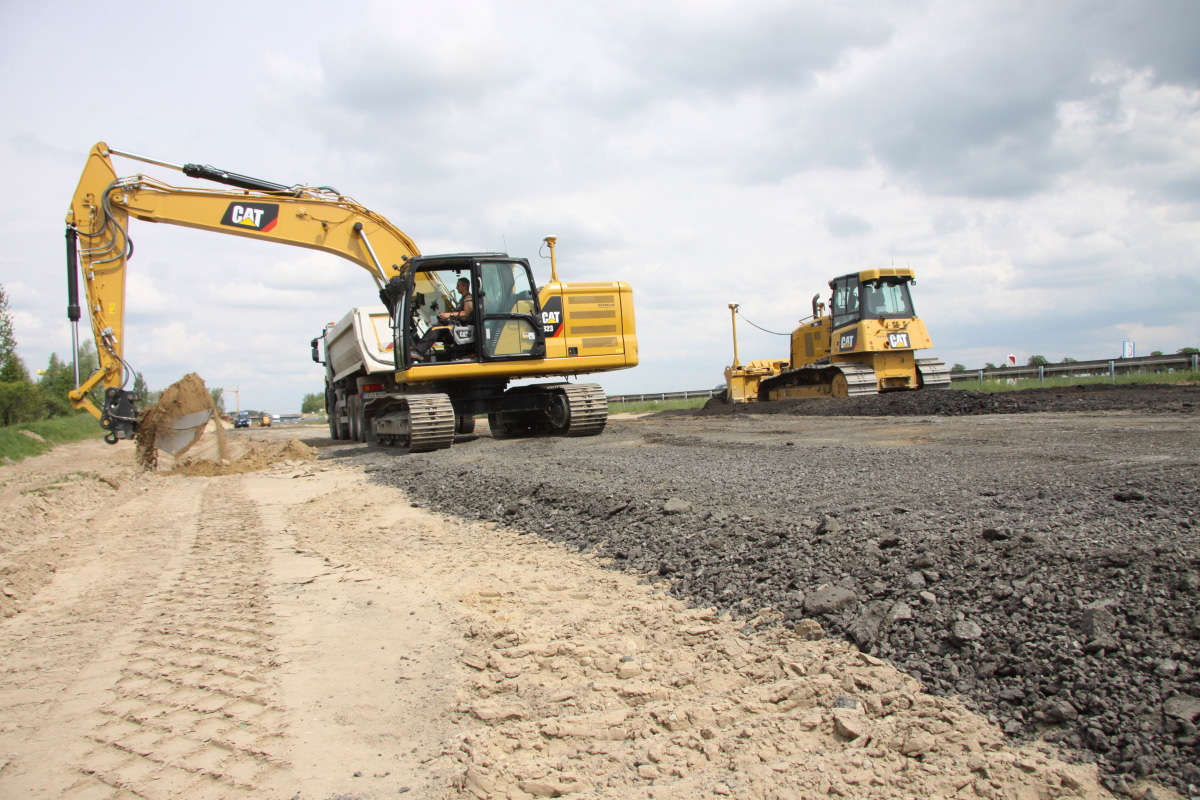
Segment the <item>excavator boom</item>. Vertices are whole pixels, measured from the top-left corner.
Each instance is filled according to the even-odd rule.
[[[92,413],[110,433],[109,441],[131,437],[136,423],[136,398],[124,389],[131,375],[123,360],[126,264],[135,251],[129,232],[129,218],[165,223],[319,250],[345,258],[367,270],[381,289],[391,277],[402,275],[404,262],[421,254],[413,241],[384,217],[327,187],[289,187],[200,165],[175,165],[113,150],[101,141],[92,148],[67,214],[69,314],[78,319],[78,300],[75,290],[77,270],[82,274],[89,318],[97,347],[99,368],[70,394],[73,404]],[[111,155],[120,155],[176,169],[188,176],[221,182],[236,189],[179,188],[143,175],[120,178],[112,166]],[[104,409],[97,409],[87,394],[101,384],[106,390]]]

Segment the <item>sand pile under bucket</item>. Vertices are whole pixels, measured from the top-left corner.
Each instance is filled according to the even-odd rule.
[[[318,450],[294,438],[285,441],[253,439],[230,442],[229,458],[217,460],[199,457],[194,447],[183,459],[178,459],[169,473],[193,476],[214,476],[240,474],[264,470],[283,464],[295,465],[301,462],[317,460]]]

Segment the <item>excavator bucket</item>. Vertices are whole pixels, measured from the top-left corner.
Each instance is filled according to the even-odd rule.
[[[187,450],[201,438],[208,423],[213,416],[210,410],[206,409],[201,411],[170,419],[156,431],[155,440],[156,449],[178,456]]]
[[[173,455],[177,460],[201,440],[209,423],[213,422],[218,445],[214,459],[225,458],[224,436],[212,397],[199,375],[191,373],[164,390],[157,403],[144,412],[138,423],[136,437],[138,462],[143,468],[154,469],[157,465],[157,452],[161,451]]]

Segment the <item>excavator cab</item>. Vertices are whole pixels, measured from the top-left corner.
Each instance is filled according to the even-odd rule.
[[[501,253],[410,260],[403,301],[395,308],[398,362],[405,368],[471,362],[540,358],[545,356],[545,344],[536,294],[529,265],[524,259],[511,259]],[[447,324],[438,321],[438,314],[463,308],[463,295],[456,289],[465,278],[472,300],[470,317]],[[438,330],[436,337],[422,360],[413,360],[413,350],[431,330]]]

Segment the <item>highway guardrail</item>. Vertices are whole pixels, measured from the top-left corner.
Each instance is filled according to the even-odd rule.
[[[1061,376],[1072,377],[1100,376],[1115,380],[1118,374],[1176,371],[1183,370],[1200,371],[1200,354],[1177,354],[1169,355],[1072,362],[1037,366],[1013,366],[950,372],[952,384],[976,382],[982,385],[986,380],[1023,379],[1037,379],[1042,382],[1047,377]],[[609,403],[638,403],[709,398],[720,392],[720,388],[669,392],[650,392],[608,396]]]

